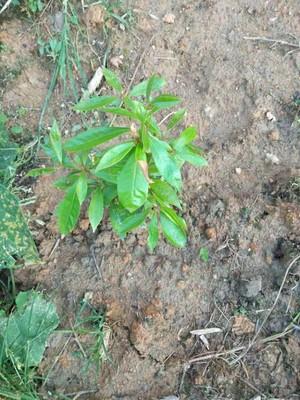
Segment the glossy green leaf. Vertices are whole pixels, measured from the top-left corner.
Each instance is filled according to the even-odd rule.
[[[175,141],[174,139],[173,146],[177,151],[183,150],[182,149],[196,138],[197,134],[197,130],[193,127],[189,127],[185,129]]]
[[[144,96],[146,97],[147,88],[149,83],[150,78],[141,82],[135,86],[133,88],[130,92],[130,96],[135,97]],[[156,81],[153,81],[151,90],[152,92],[161,90],[161,89],[165,86],[166,82],[163,78],[157,76],[155,80]]]
[[[46,342],[49,336],[57,327],[59,323],[59,318],[56,311],[55,305],[51,302],[44,299],[42,295],[36,292],[31,291],[29,292],[20,292],[16,299],[16,309],[11,315],[7,317],[2,313],[0,320],[0,348],[2,361],[6,358],[13,361],[18,367],[22,366],[27,367],[37,367],[40,363],[46,347]]]
[[[173,114],[173,115],[170,119],[167,125],[167,129],[170,130],[171,130],[176,126],[184,119],[186,114],[186,110],[185,109],[181,109],[179,110]]]
[[[109,105],[113,103],[114,101],[118,99],[117,97],[113,96],[96,96],[88,99],[82,100],[77,104],[74,107],[75,110],[85,112],[99,109]]]
[[[76,189],[76,185],[73,185],[68,191],[63,199],[58,205],[56,213],[58,221],[59,230],[62,235],[65,235],[71,232],[74,228],[78,220],[80,213],[80,205],[77,194]]]
[[[166,182],[161,180],[156,180],[158,181],[155,181],[151,184],[150,189],[160,198],[162,202],[168,205],[173,205],[180,209],[181,209],[181,206],[180,201],[175,190]]]
[[[50,144],[59,162],[62,163],[63,157],[62,143],[61,134],[58,126],[56,121],[54,120],[49,136]]]
[[[26,176],[34,177],[38,177],[39,176],[48,174],[52,173],[57,169],[50,167],[40,167],[42,168],[37,168],[31,169],[31,170],[27,172]]]
[[[171,220],[179,227],[184,231],[187,231],[187,228],[185,220],[181,217],[171,208],[164,205],[161,205],[161,212],[165,215]]]
[[[76,191],[77,195],[80,205],[83,203],[87,195],[88,186],[88,182],[86,174],[82,173],[81,173],[78,178],[77,182],[76,183]]]
[[[108,85],[117,91],[120,92],[123,90],[122,85],[119,79],[115,73],[110,70],[106,68],[103,68],[103,74]]]
[[[184,247],[186,244],[186,240],[187,240],[185,232],[177,225],[165,215],[161,213],[160,217],[160,221],[162,230],[164,235],[169,242],[174,246],[180,248]]]
[[[101,189],[102,188],[95,188],[91,195],[91,199],[88,210],[88,215],[92,228],[93,232],[94,232],[101,221],[103,217],[104,207],[103,193]]]
[[[202,248],[201,248],[199,252],[199,256],[202,261],[207,262],[209,258],[209,253],[208,248],[204,247]]]
[[[23,259],[26,264],[37,262],[39,259],[35,245],[23,215],[19,206],[19,200],[4,186],[0,184],[0,264],[0,268],[13,268],[16,259],[20,260]]]
[[[180,190],[181,186],[181,175],[180,170],[175,161],[172,157],[170,153],[169,154],[170,147],[167,143],[160,140],[156,138],[149,134],[150,138],[150,146],[154,161],[157,168],[163,177],[167,182],[178,190]]]
[[[129,131],[129,127],[110,127],[104,126],[106,127],[102,127],[92,128],[86,131],[81,133],[67,141],[64,146],[65,150],[72,152],[90,150],[96,146],[106,142],[123,134],[124,133]]]
[[[132,154],[127,161],[118,177],[117,186],[118,191],[118,195],[120,202],[124,208],[131,212],[133,212],[144,204],[147,198],[148,192],[148,183],[135,157],[135,154]]]
[[[106,151],[100,160],[100,161],[97,166],[95,172],[108,168],[115,164],[116,164],[122,160],[130,151],[134,146],[136,144],[133,142],[127,142],[115,146]]]
[[[147,244],[151,252],[154,250],[157,245],[159,237],[158,220],[157,216],[155,213],[152,217],[148,227],[148,237]]]
[[[159,110],[172,107],[178,105],[181,101],[181,99],[180,99],[176,96],[166,94],[162,94],[153,99],[150,104],[156,109]]]
[[[198,167],[204,167],[208,165],[208,163],[206,159],[201,155],[199,155],[203,153],[202,152],[194,146],[186,146],[178,151],[177,150],[177,155],[183,160],[190,163],[191,164]]]
[[[120,205],[113,205],[110,209],[109,214],[110,218],[113,228],[118,234],[122,238],[124,238],[127,232],[131,231],[143,224],[148,214],[148,210],[138,210],[131,214]]]

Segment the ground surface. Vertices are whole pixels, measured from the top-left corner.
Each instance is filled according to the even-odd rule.
[[[198,362],[188,361],[208,353],[202,341],[188,332],[193,329],[219,327],[223,332],[207,335],[210,351],[220,352],[248,344],[274,302],[289,262],[300,252],[300,204],[299,187],[292,184],[294,178],[300,175],[300,128],[295,119],[297,113],[291,100],[299,88],[300,52],[286,55],[293,48],[243,39],[247,36],[276,38],[295,43],[290,34],[300,37],[300,12],[298,0],[283,1],[217,0],[198,1],[142,0],[131,4],[137,21],[128,33],[115,26],[111,40],[111,56],[125,56],[119,72],[128,85],[136,70],[135,82],[154,73],[162,74],[168,80],[168,89],[182,97],[188,112],[188,123],[199,127],[199,143],[207,152],[210,167],[201,171],[189,167],[184,170],[184,189],[185,216],[189,225],[189,242],[184,250],[174,249],[162,241],[153,255],[145,247],[146,235],[143,231],[129,235],[125,241],[119,241],[107,221],[95,235],[82,223],[73,235],[59,241],[53,213],[60,194],[51,187],[52,178],[39,178],[33,189],[38,199],[32,208],[32,227],[43,261],[42,265],[19,272],[18,279],[21,288],[37,286],[47,291],[56,304],[64,327],[73,319],[80,301],[87,295],[95,307],[106,309],[111,332],[109,347],[111,361],[104,364],[99,372],[82,373],[81,360],[75,351],[76,343],[72,341],[60,352],[69,337],[57,336],[51,341],[41,370],[46,372],[60,353],[47,382],[46,389],[53,392],[68,393],[90,390],[88,399],[159,399],[173,394],[185,399],[251,399],[258,395],[268,398],[299,399],[300,336],[295,331],[279,339],[256,345],[236,363],[232,363],[242,352],[238,351]],[[49,82],[49,73],[35,47],[32,25],[11,16],[9,20],[3,21],[0,38],[11,51],[4,54],[1,63],[3,109],[12,112],[21,106],[30,109],[25,121],[28,131],[36,129],[40,110]],[[283,332],[299,309],[299,267],[288,276],[277,305],[262,330],[261,339]],[[68,130],[73,122],[60,106],[64,101],[61,91],[57,88],[47,118],[51,119],[54,113]],[[199,259],[199,249],[205,246],[209,249],[209,261],[205,263]],[[162,18],[171,12],[175,17],[174,23],[168,24]],[[89,77],[93,74],[93,67],[87,61]],[[46,222],[42,227],[36,220]]]

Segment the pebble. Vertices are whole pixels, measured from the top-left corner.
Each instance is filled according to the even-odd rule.
[[[267,162],[271,163],[275,165],[279,165],[280,163],[279,158],[275,155],[271,153],[266,153],[266,162]]]
[[[217,236],[217,233],[215,228],[214,227],[210,227],[205,230],[205,234],[207,238],[207,239],[212,240],[216,240]]]
[[[278,141],[280,138],[280,132],[276,129],[273,130],[268,133],[268,138],[272,141]]]
[[[175,15],[171,13],[166,14],[163,18],[163,22],[164,22],[168,24],[174,24],[175,20]]]

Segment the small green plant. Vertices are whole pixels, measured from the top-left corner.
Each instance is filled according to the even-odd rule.
[[[21,158],[23,157],[21,148],[11,140],[11,132],[5,127],[8,120],[6,114],[0,113],[0,222],[0,269],[11,269],[16,265],[16,261],[22,260],[26,263],[38,261],[38,257],[35,245],[20,207],[20,202],[13,192],[14,188],[13,185],[17,169],[22,163]]]
[[[27,292],[20,292],[15,300],[16,308],[10,315],[6,315],[5,310],[0,310],[0,395],[8,399],[26,399],[31,400],[38,399],[37,388],[38,382],[36,369],[40,363],[46,346],[46,342],[50,334],[55,330],[59,323],[59,319],[54,304],[44,299],[42,295],[33,291]]]
[[[41,0],[25,0],[24,4],[22,4],[21,0],[12,0],[12,5],[17,6],[22,6],[22,10],[24,8],[25,11],[29,14],[35,14],[42,11],[44,7],[44,2]]]
[[[207,247],[204,247],[199,250],[199,255],[200,259],[204,262],[208,262],[209,258],[209,251]]]
[[[192,143],[198,135],[194,127],[185,128],[178,137],[174,138],[171,133],[185,117],[185,110],[179,110],[170,114],[161,121],[166,125],[157,122],[157,116],[162,116],[160,112],[180,104],[180,99],[174,95],[164,94],[153,95],[161,90],[166,83],[161,77],[153,76],[134,87],[129,94],[125,94],[121,82],[115,74],[107,69],[102,69],[107,83],[114,90],[115,94],[82,100],[74,108],[79,112],[97,111],[122,117],[123,121],[128,120],[121,127],[110,124],[89,129],[63,142],[58,126],[54,122],[45,150],[53,162],[53,168],[32,170],[31,175],[51,172],[61,168],[68,170],[67,175],[55,181],[55,186],[66,192],[64,199],[59,204],[56,211],[60,233],[66,235],[74,229],[79,218],[81,206],[88,200],[88,216],[94,232],[103,218],[105,208],[109,209],[109,217],[113,228],[122,239],[127,233],[142,225],[148,225],[148,246],[152,251],[158,243],[160,231],[173,246],[184,247],[187,239],[187,226],[185,221],[178,213],[183,209],[178,195],[182,188],[181,169],[186,161],[197,167],[207,166],[207,162],[203,157],[202,150]],[[125,135],[125,141],[100,150],[98,146]]]

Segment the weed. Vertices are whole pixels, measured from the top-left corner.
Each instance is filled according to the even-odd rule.
[[[38,379],[36,369],[41,361],[46,345],[46,340],[58,325],[59,321],[55,307],[52,303],[44,299],[42,295],[36,292],[31,291],[27,292],[20,292],[16,298],[16,309],[11,314],[7,316],[4,310],[0,310],[0,395],[8,399],[24,399],[33,400],[39,398],[37,391]]]
[[[13,268],[16,264],[16,260],[23,260],[27,262],[37,261],[38,257],[34,243],[21,210],[18,199],[13,192],[13,185],[17,169],[24,162],[24,152],[15,143],[10,140],[9,132],[6,127],[7,119],[6,114],[0,113],[0,218],[1,222],[0,229],[0,269]]]
[[[109,216],[113,228],[122,239],[127,233],[144,224],[148,224],[148,246],[152,251],[158,243],[160,227],[163,234],[170,243],[178,248],[186,245],[187,224],[177,211],[182,209],[178,194],[182,188],[181,168],[186,161],[195,166],[202,167],[208,165],[202,154],[202,150],[192,144],[197,135],[195,127],[188,127],[175,139],[170,136],[170,132],[182,121],[185,115],[185,110],[179,110],[168,115],[161,121],[166,124],[163,132],[161,123],[157,122],[156,117],[159,113],[180,103],[180,98],[167,94],[152,95],[156,92],[160,92],[165,84],[165,80],[155,75],[140,83],[126,94],[118,77],[108,69],[102,69],[107,83],[114,90],[114,95],[95,97],[81,101],[74,107],[79,113],[95,110],[127,119],[125,126],[102,126],[89,129],[64,142],[58,127],[54,122],[48,141],[43,147],[53,163],[53,167],[45,169],[34,169],[30,175],[35,175],[52,172],[59,168],[67,169],[69,174],[55,182],[55,186],[65,191],[66,195],[57,208],[58,227],[62,235],[66,235],[74,229],[80,214],[80,207],[89,198],[88,215],[93,231],[95,231],[103,218],[105,208],[109,208]],[[126,140],[119,144],[100,150],[97,146],[124,135],[128,135]]]
[[[74,70],[78,71],[80,77],[83,83],[86,84],[86,76],[82,68],[76,45],[72,40],[72,31],[73,29],[80,33],[79,19],[76,10],[68,0],[63,0],[62,5],[62,18],[63,16],[62,28],[57,37],[54,37],[47,41],[40,39],[38,41],[40,54],[50,57],[55,64],[48,90],[42,109],[39,124],[39,132],[41,130],[45,113],[57,82],[61,79],[65,96],[69,96],[69,87],[71,90],[76,101],[79,97]]]
[[[12,0],[12,5],[16,6],[20,6],[22,11],[26,11],[28,15],[29,14],[35,14],[42,11],[44,7],[44,2],[41,0],[25,0],[24,3],[19,0]]]

